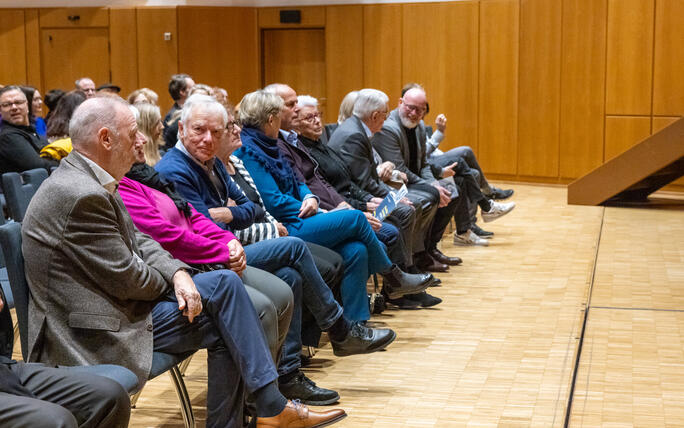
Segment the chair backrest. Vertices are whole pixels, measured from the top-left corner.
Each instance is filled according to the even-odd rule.
[[[16,313],[18,319],[20,339],[23,357],[26,361],[28,349],[28,338],[27,334],[28,322],[28,314],[29,290],[25,275],[24,266],[24,261],[21,246],[21,224],[15,222],[5,224],[0,227],[0,245],[3,251],[5,259],[8,277],[12,291]]]
[[[30,201],[40,185],[48,176],[47,170],[41,168],[26,171],[20,174],[15,172],[6,173],[2,175],[2,184],[6,200],[10,215],[15,221],[22,222]]]

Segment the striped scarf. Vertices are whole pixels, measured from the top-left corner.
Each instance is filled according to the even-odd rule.
[[[243,162],[235,156],[231,154],[230,159],[235,168],[236,172],[251,186],[258,196],[258,201],[253,201],[261,206],[265,213],[265,222],[254,223],[247,228],[239,230],[232,230],[243,246],[246,245],[269,239],[274,239],[279,237],[275,219],[266,209],[263,201],[251,176],[244,166]]]

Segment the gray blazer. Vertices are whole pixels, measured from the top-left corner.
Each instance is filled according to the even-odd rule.
[[[384,123],[382,129],[374,135],[371,141],[373,145],[384,161],[390,161],[394,163],[397,169],[407,174],[409,184],[421,183],[426,184],[430,184],[437,180],[432,173],[432,171],[426,160],[426,145],[427,136],[424,124],[422,120],[416,128],[416,138],[418,145],[416,153],[418,158],[418,163],[419,171],[412,171],[408,168],[410,164],[409,153],[410,155],[408,138],[402,125],[398,113],[398,109],[394,109]]]
[[[367,136],[360,119],[355,116],[351,116],[336,128],[332,134],[328,143],[328,146],[337,151],[348,166],[352,174],[352,180],[362,189],[376,197],[384,197],[389,193],[390,189],[386,184],[379,179],[376,168],[377,164],[374,159],[370,140]]]
[[[187,265],[175,259],[151,238],[136,229],[118,194],[112,195],[101,186],[92,170],[81,155],[74,151],[62,161],[60,166],[40,187],[30,203],[22,227],[22,248],[30,291],[28,336],[29,360],[54,365],[82,365],[113,363],[127,367],[137,374],[141,386],[145,383],[151,367],[153,347],[152,307],[171,287],[173,273]]]

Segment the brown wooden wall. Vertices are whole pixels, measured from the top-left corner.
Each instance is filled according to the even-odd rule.
[[[445,113],[449,119],[445,148],[466,145],[473,147],[487,173],[499,178],[565,183],[587,172],[684,114],[684,24],[684,0],[474,0],[453,2],[302,7],[302,25],[285,25],[278,23],[278,8],[196,7],[108,9],[111,79],[122,87],[124,94],[145,85],[160,93],[163,110],[172,104],[166,90],[169,75],[178,72],[189,73],[199,82],[225,87],[234,103],[262,83],[261,30],[279,28],[325,28],[325,77],[326,105],[326,121],[334,121],[338,104],[348,91],[372,86],[386,91],[394,108],[404,82],[421,82],[427,89],[431,111],[425,121],[432,123],[437,113]],[[45,70],[41,63],[40,29],[46,26],[46,14],[37,9],[0,9],[0,84],[28,82],[40,87]],[[51,15],[50,26],[62,26],[59,15]],[[170,41],[163,40],[164,31],[173,34]]]

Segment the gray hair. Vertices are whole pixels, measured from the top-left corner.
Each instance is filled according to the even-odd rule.
[[[270,116],[278,116],[284,105],[283,99],[274,93],[264,89],[249,93],[244,96],[239,105],[238,118],[242,125],[261,129],[263,125],[267,123]]]
[[[139,109],[136,106],[132,105],[129,104],[128,107],[131,112],[133,115],[137,123],[138,119],[139,121],[140,115]]]
[[[354,104],[353,113],[354,115],[363,120],[369,118],[373,112],[383,109],[389,101],[388,96],[383,92],[376,89],[366,88],[359,91],[357,98]]]
[[[273,83],[264,87],[263,90],[267,92],[272,93],[277,95],[279,90],[284,87],[288,87],[288,85],[281,83]]]
[[[183,106],[179,121],[185,126],[192,113],[198,108],[202,108],[211,114],[220,115],[224,125],[226,124],[228,119],[226,110],[213,96],[198,94],[188,97]]]
[[[301,95],[297,97],[299,107],[304,107],[309,106],[314,107],[318,107],[318,100],[315,98],[309,95]]]
[[[117,128],[118,107],[122,107],[127,110],[128,104],[119,98],[107,97],[97,97],[95,98],[87,99],[76,108],[69,123],[69,133],[74,147],[82,146],[92,140],[99,130],[104,127],[109,129],[113,134],[118,135],[119,131]]]

